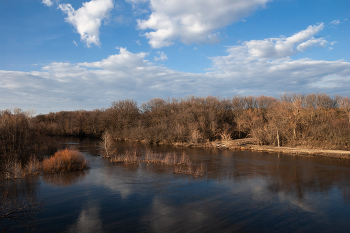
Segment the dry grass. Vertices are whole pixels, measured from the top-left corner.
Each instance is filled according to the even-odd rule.
[[[229,147],[231,145],[232,141],[231,135],[227,133],[222,133],[220,134],[221,138],[221,142],[227,147]]]
[[[24,175],[24,171],[22,171],[21,163],[14,157],[8,157],[2,162],[0,171],[1,169],[0,179],[5,179],[22,178]]]
[[[206,172],[205,168],[204,168],[203,164],[202,164],[198,166],[191,165],[193,164],[189,162],[186,166],[179,165],[175,165],[174,168],[174,174],[177,174],[182,173],[192,175],[196,177],[203,176]],[[207,172],[207,174],[211,174],[211,172]]]
[[[28,174],[32,175],[37,174],[39,173],[40,169],[41,165],[40,167],[40,163],[39,161],[36,157],[32,156],[28,162],[25,167],[25,173]]]
[[[141,157],[139,162],[144,161],[142,162],[151,163],[162,163],[163,161],[163,160],[160,154],[157,154],[152,151],[148,149],[143,153],[144,155],[142,160],[142,157]]]
[[[138,163],[139,161],[139,159],[137,155],[137,150],[133,149],[135,150],[127,150],[123,153],[118,155],[118,156],[111,157],[110,161],[112,162],[121,163],[130,164],[134,163]]]
[[[61,172],[72,171],[83,170],[88,168],[88,163],[85,159],[83,155],[83,154],[76,150],[68,149],[64,149],[66,150],[61,150],[55,153],[51,158],[45,159],[44,160],[42,165],[44,173],[45,172],[50,173]]]
[[[192,163],[191,162],[189,158],[185,152],[183,152],[180,158],[179,163],[180,164],[184,165]]]
[[[206,172],[203,164],[199,165],[200,166],[193,165],[188,155],[184,151],[180,156],[175,153],[158,154],[150,150],[146,150],[142,152],[135,149],[130,149],[132,150],[127,150],[110,158],[109,158],[111,162],[128,164],[143,163],[141,162],[148,163],[161,164],[165,165],[174,166],[174,174],[178,174],[180,173],[193,175],[197,177],[199,176],[203,176]]]
[[[40,171],[40,163],[36,157],[32,156],[26,165],[22,165],[18,159],[14,157],[10,157],[6,158],[1,165],[1,169],[2,171],[0,175],[0,180],[3,179],[13,179],[22,178],[26,176],[27,175],[31,175],[38,174]]]
[[[84,170],[88,168],[88,163],[85,159],[82,153],[72,149],[64,149],[56,152],[51,158],[44,159],[41,163],[37,157],[33,156],[30,157],[29,161],[23,164],[15,157],[8,157],[3,160],[2,163],[0,161],[0,180],[5,179],[12,179],[23,178],[28,175],[37,175],[43,172],[50,173]]]

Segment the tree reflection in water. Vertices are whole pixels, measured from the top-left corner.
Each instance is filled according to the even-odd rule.
[[[89,173],[89,170],[83,170],[85,171],[68,172],[64,173],[44,174],[42,177],[44,181],[45,182],[52,185],[63,186],[69,186],[83,180]]]
[[[2,232],[9,231],[13,228],[21,224],[25,227],[27,231],[35,229],[35,215],[40,212],[43,204],[39,201],[35,192],[35,182],[38,179],[34,177],[29,179],[9,180],[0,180],[0,228]]]
[[[243,155],[238,153],[235,156],[230,168],[223,172],[220,167],[216,169],[206,165],[215,172],[212,177],[223,179],[223,173],[227,179],[233,179],[238,182],[242,182],[255,178],[262,178],[267,181],[267,190],[274,194],[282,193],[291,195],[300,201],[304,199],[307,194],[317,192],[326,194],[336,187],[343,192],[344,199],[350,201],[349,186],[350,181],[348,168],[350,167],[350,160],[339,159],[323,157],[309,157],[285,155],[271,155],[267,153],[248,153]]]

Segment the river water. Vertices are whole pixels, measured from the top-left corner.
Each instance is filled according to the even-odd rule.
[[[186,174],[173,174],[174,168],[168,165],[154,164],[113,164],[100,156],[100,143],[95,139],[60,138],[65,145],[73,146],[83,153],[90,164],[90,169],[83,172],[75,172],[58,175],[45,175],[12,181],[17,187],[33,194],[42,203],[41,212],[35,214],[35,232],[331,232],[350,232],[350,161],[342,159],[307,157],[257,152],[178,148],[162,146],[150,148],[155,152],[160,153],[175,152],[181,154],[184,150],[195,164],[202,164],[209,173],[199,177]],[[23,232],[28,228],[16,223],[11,225],[13,232]],[[130,147],[133,145],[120,143],[119,148]],[[139,147],[147,146],[135,144]]]

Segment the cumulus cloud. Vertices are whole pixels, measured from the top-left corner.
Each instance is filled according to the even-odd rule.
[[[310,47],[317,45],[323,47],[325,47],[328,42],[328,41],[323,38],[324,37],[318,38],[317,39],[313,37],[311,39],[307,40],[308,41],[302,43],[297,46],[297,50],[302,52],[309,48]]]
[[[113,100],[128,99],[133,99],[141,103],[153,98],[182,97],[189,95],[202,96],[209,95],[227,97],[239,94],[246,95],[268,95],[277,96],[281,93],[288,92],[308,93],[321,91],[331,94],[349,95],[350,77],[350,63],[342,60],[332,61],[304,59],[293,59],[289,56],[292,52],[285,52],[272,47],[272,52],[266,52],[259,56],[251,52],[251,41],[246,41],[240,45],[228,47],[226,51],[228,55],[211,57],[212,67],[208,69],[206,73],[190,73],[173,70],[150,62],[146,59],[148,54],[143,52],[137,53],[131,53],[125,48],[119,48],[119,52],[99,61],[74,64],[70,63],[54,62],[42,67],[41,71],[24,72],[12,71],[0,71],[0,100],[3,108],[11,108],[18,107],[23,109],[34,108],[39,113],[63,110],[90,109],[108,107]],[[294,39],[293,49],[299,53],[320,41],[312,42],[314,33],[306,33],[302,31],[292,36],[301,37],[301,35],[308,34],[302,39]],[[310,44],[304,44],[298,51],[297,47],[307,41]],[[272,41],[269,38],[261,41]],[[287,37],[282,41],[289,41]]]
[[[54,3],[50,0],[42,0],[42,3],[48,6],[49,7],[51,7],[53,4]]]
[[[168,59],[167,55],[163,52],[162,51],[158,51],[157,53],[159,56],[158,57],[156,56],[154,57],[154,61],[163,61],[168,60]]]
[[[247,16],[253,11],[260,7],[264,7],[267,2],[272,0],[218,0],[214,1],[210,0],[149,0],[150,8],[152,12],[148,19],[143,20],[139,19],[138,24],[139,29],[144,30],[152,30],[144,34],[149,40],[149,44],[154,48],[159,48],[172,45],[176,39],[186,44],[199,43],[213,43],[219,41],[219,34],[217,30],[228,25],[238,21],[242,18]],[[145,1],[133,0],[128,0],[134,4]]]
[[[313,36],[315,35],[324,28],[324,24],[322,23],[316,25],[311,25],[306,29],[299,32],[289,37],[271,38],[266,39],[262,40],[254,40],[243,42],[242,48],[246,48],[250,56],[257,58],[281,58],[291,56],[298,52],[304,51],[308,48],[315,45],[325,46],[327,42],[324,38],[319,38],[315,39]]]
[[[144,67],[146,62],[143,58],[148,54],[143,52],[136,54],[134,54],[130,52],[125,48],[118,48],[120,49],[120,53],[118,54],[109,56],[108,58],[101,61],[89,63],[80,63],[79,65],[92,68],[101,68],[107,70],[124,70],[136,68]]]
[[[350,85],[350,63],[341,60],[335,61],[319,61],[306,58],[294,60],[289,57],[298,52],[302,52],[314,45],[324,46],[328,42],[323,38],[316,39],[312,36],[323,28],[323,24],[310,26],[305,30],[299,32],[288,38],[268,38],[264,40],[254,40],[242,42],[242,45],[232,46],[227,49],[228,56],[220,56],[211,58],[213,62],[213,67],[212,72],[216,73],[216,76],[221,78],[223,83],[235,80],[238,84],[236,87],[237,91],[241,91],[253,93],[268,93],[274,90],[297,92],[314,92],[323,91],[328,92],[349,93],[342,86]]]
[[[65,13],[67,14],[65,21],[73,25],[81,37],[81,40],[85,42],[87,47],[89,47],[93,44],[100,46],[99,34],[100,35],[99,29],[101,25],[101,21],[109,17],[109,12],[113,9],[114,5],[112,0],[92,0],[89,2],[85,2],[82,7],[76,10],[69,4],[59,4],[59,8]]]

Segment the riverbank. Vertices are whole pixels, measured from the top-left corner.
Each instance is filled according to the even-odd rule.
[[[174,144],[175,146],[194,147],[206,147],[226,149],[233,150],[243,150],[263,152],[276,153],[283,153],[295,155],[321,156],[328,157],[341,158],[350,159],[350,151],[338,150],[311,149],[307,148],[280,147],[269,146],[261,145],[257,145],[255,139],[249,138],[239,139],[227,141],[220,141],[210,142],[199,144],[184,143],[180,143]]]

